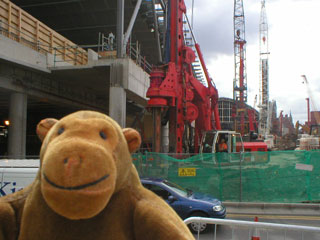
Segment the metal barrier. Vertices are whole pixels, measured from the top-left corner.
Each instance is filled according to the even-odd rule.
[[[320,227],[315,227],[296,225],[270,223],[253,221],[234,220],[228,219],[205,218],[199,217],[191,217],[184,220],[185,224],[195,223],[199,223],[199,230],[200,228],[200,224],[214,224],[215,226],[213,236],[214,240],[218,239],[217,234],[218,225],[230,226],[232,229],[232,234],[231,239],[240,239],[235,237],[235,230],[240,228],[249,230],[248,235],[249,235],[247,239],[255,239],[260,240],[268,239],[266,240],[272,239],[285,239],[283,240],[290,239],[306,239],[313,240],[320,239],[320,231]],[[271,236],[270,231],[274,231],[279,230],[281,235],[282,234],[284,235],[280,238],[277,234],[277,237],[275,238]],[[310,236],[305,238],[306,233],[312,233],[319,234],[316,238],[310,238]],[[289,231],[295,231],[294,237],[287,238]],[[201,240],[201,236],[198,230],[197,236],[197,240]],[[261,231],[265,232],[264,236],[260,237]],[[296,234],[296,232],[300,232],[302,234]],[[220,239],[226,239],[225,237]]]
[[[141,55],[139,51],[132,46],[131,45],[128,47],[129,51],[127,51],[127,55],[133,60],[137,63],[136,64],[140,66],[145,72],[150,73],[152,70],[152,66],[147,60],[146,62],[146,57]]]

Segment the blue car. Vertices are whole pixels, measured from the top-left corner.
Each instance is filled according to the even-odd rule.
[[[185,189],[180,186],[176,184],[163,179],[141,178],[141,181],[144,187],[150,190],[155,193],[166,201],[177,213],[183,220],[189,217],[196,217],[225,218],[226,214],[226,209],[221,202],[217,199],[211,196],[199,193],[195,193],[188,189]],[[199,224],[196,223],[192,224],[192,222],[189,226],[190,230],[195,233],[199,231],[200,233],[204,233],[208,228],[207,224],[201,224],[199,230]]]

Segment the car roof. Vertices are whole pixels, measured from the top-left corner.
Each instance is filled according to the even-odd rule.
[[[142,181],[146,181],[159,182],[160,183],[164,181],[164,179],[160,178],[145,177],[141,177],[140,180]]]

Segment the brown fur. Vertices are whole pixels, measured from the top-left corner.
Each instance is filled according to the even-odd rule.
[[[118,124],[106,115],[91,111],[79,111],[60,120],[51,119],[43,120],[38,124],[37,131],[39,137],[43,142],[40,153],[41,165],[36,179],[30,186],[19,192],[0,198],[0,240],[86,240],[90,239],[101,240],[113,239],[118,240],[134,239],[138,240],[176,239],[194,239],[186,226],[176,213],[161,199],[141,185],[136,169],[132,163],[131,155],[139,146],[141,141],[140,136],[134,129],[121,129]]]

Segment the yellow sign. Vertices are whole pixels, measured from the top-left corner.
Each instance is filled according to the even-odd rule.
[[[196,168],[179,168],[178,171],[178,176],[182,177],[187,176],[196,176]]]

